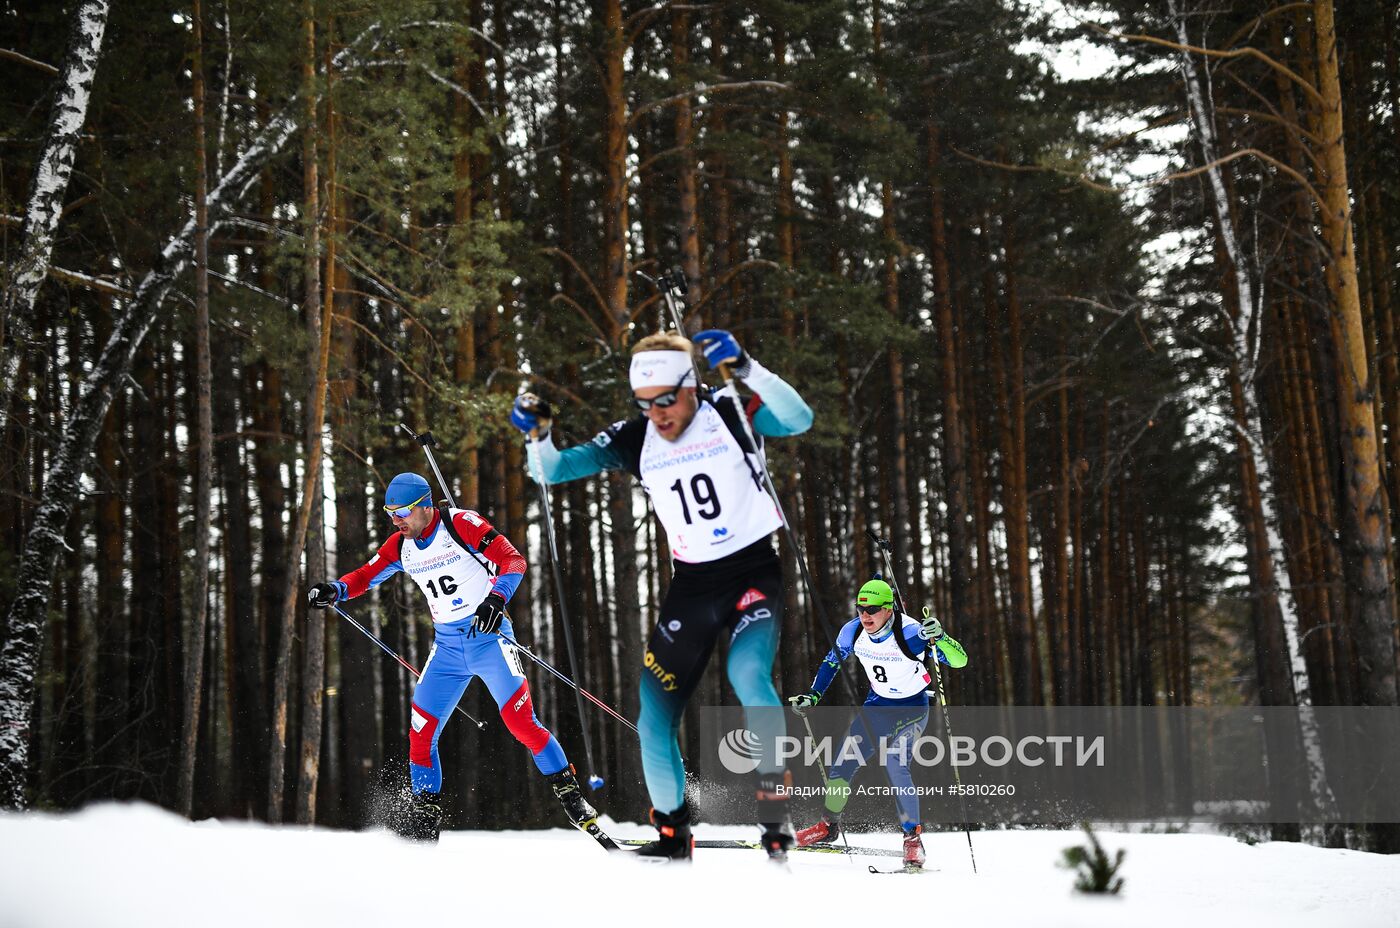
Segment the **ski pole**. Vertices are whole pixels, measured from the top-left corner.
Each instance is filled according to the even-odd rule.
[[[513,646],[562,682],[574,689],[577,693],[590,701],[634,733],[638,735],[638,730],[635,725],[606,703],[581,687],[568,677],[528,649],[521,645],[511,636],[501,631],[500,635],[502,639]]]
[[[904,602],[892,564],[889,542],[867,527],[867,535],[881,552],[889,582],[893,591],[901,614],[906,614]],[[937,685],[937,695],[946,731],[950,740],[954,737],[943,682],[937,650],[935,645],[932,663]],[[951,764],[958,788],[960,811],[964,820],[964,829],[968,845],[972,868],[975,874],[977,870],[974,851],[965,806],[965,800],[961,787],[960,768],[955,764]],[[932,611],[930,607],[924,606],[922,612],[925,619],[931,617]],[[902,629],[895,628],[895,634],[902,635]]]
[[[436,445],[436,440],[430,431],[418,434],[402,422],[398,426],[420,444],[431,468],[435,475],[449,505],[453,509],[457,508],[453,495],[438,466],[431,449]]]
[[[937,683],[938,699],[945,726],[951,743],[953,735],[949,710],[944,689],[942,673],[936,654],[932,662]],[[952,767],[955,777],[955,781],[959,788],[959,796],[960,810],[964,819],[964,829],[967,840],[972,868],[975,875],[977,871],[974,851],[970,833],[965,806],[965,800],[961,787],[960,770],[958,765],[953,763]],[[930,606],[923,606],[923,614],[926,619],[932,616]]]
[[[802,719],[809,741],[815,750],[816,741],[814,733],[804,710],[796,712]],[[831,788],[825,766],[821,765],[819,769],[825,789],[829,792]],[[843,828],[840,833],[845,847],[847,856],[851,856],[851,850],[846,832]]]
[[[377,636],[333,602],[330,606],[343,618],[392,657],[403,667],[413,674],[416,679],[421,679],[421,673]],[[454,708],[466,717],[480,730],[484,730],[485,726],[484,722],[478,720],[459,705]]]
[[[557,599],[571,673],[576,679],[581,679],[577,662],[560,563],[552,517],[551,498],[542,465],[536,482],[540,497],[541,510],[548,544]],[[575,686],[576,704],[584,745],[586,763],[589,774],[587,780],[590,790],[597,790],[604,785],[604,778],[596,773],[597,768],[594,761],[589,727],[584,715],[582,690]],[[531,430],[531,441],[538,441],[538,430]]]

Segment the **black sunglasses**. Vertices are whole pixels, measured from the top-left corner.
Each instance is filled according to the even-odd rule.
[[[886,608],[884,605],[865,605],[857,604],[857,608],[859,612],[868,615],[874,615]]]
[[[648,399],[633,396],[633,401],[637,408],[643,412],[647,411],[654,406],[660,408],[668,408],[676,403],[679,397],[679,391],[687,376],[691,376],[687,373],[677,385],[670,390],[655,397]]]

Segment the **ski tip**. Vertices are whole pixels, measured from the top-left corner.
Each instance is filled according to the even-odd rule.
[[[919,866],[907,866],[897,869],[881,869],[873,865],[868,865],[868,872],[872,874],[886,875],[901,874],[917,874],[932,873],[939,872],[935,869],[930,869]]]
[[[596,790],[604,786],[605,782],[604,778],[595,774],[588,777],[588,785],[591,790]]]

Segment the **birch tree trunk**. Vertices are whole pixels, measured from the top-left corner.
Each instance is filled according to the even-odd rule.
[[[682,270],[687,280],[689,303],[697,306],[702,296],[700,285],[700,253],[693,109],[691,98],[687,96],[677,101],[675,115],[676,144],[679,151],[679,164],[677,178],[680,246]],[[689,67],[690,19],[688,10],[684,6],[672,14],[672,56],[677,77],[684,82],[690,82]]]
[[[53,240],[74,163],[79,134],[84,124],[107,25],[109,6],[108,0],[84,0],[74,11],[67,53],[59,78],[57,96],[50,116],[48,134],[28,191],[18,256],[11,267],[0,322],[0,344],[10,341],[0,374],[0,383],[14,384],[30,333],[28,321],[40,286],[48,272]],[[0,432],[5,428],[9,405],[0,403]]]
[[[1261,608],[1276,600],[1286,645],[1288,666],[1292,677],[1293,698],[1300,709],[1301,734],[1312,794],[1324,807],[1331,804],[1316,719],[1312,712],[1309,679],[1299,640],[1298,623],[1280,532],[1270,460],[1266,452],[1258,382],[1259,341],[1264,320],[1260,312],[1263,301],[1247,269],[1220,165],[1213,107],[1190,52],[1180,53],[1190,114],[1202,153],[1221,244],[1233,276],[1238,309],[1231,321],[1231,367],[1237,372],[1238,392],[1236,421],[1240,456],[1248,456],[1243,491],[1247,500],[1257,498],[1258,512],[1264,532],[1263,550],[1256,553],[1266,571],[1255,576],[1258,581],[1272,580],[1268,587],[1254,590]],[[1169,6],[1175,22],[1178,39],[1182,46],[1191,44],[1177,0],[1170,0]],[[1248,486],[1248,472],[1252,468],[1257,486]]]
[[[105,416],[174,279],[188,267],[195,223],[193,217],[163,247],[153,268],[141,280],[83,385],[82,395],[73,407],[45,476],[46,494],[25,537],[24,549],[16,576],[17,595],[5,619],[9,635],[0,651],[0,715],[8,724],[0,728],[0,806],[16,809],[24,808],[34,681],[42,642],[52,574],[65,527]],[[296,121],[285,115],[274,120],[222,178],[209,197],[210,217],[218,216],[244,194],[263,165],[277,153],[296,128]],[[220,224],[215,219],[210,224],[211,236]]]
[[[185,712],[181,734],[176,810],[188,818],[192,810],[196,749],[203,690],[205,636],[208,609],[211,499],[212,491],[212,433],[208,250],[208,224],[202,17],[201,0],[194,0],[192,13],[193,25],[193,108],[195,139],[194,202],[195,350],[197,373],[197,436],[194,529],[195,541],[193,602],[184,645],[183,702]]]

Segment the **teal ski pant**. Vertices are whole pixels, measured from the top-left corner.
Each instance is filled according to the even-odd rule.
[[[729,634],[727,677],[746,713],[746,726],[758,736],[762,748],[755,776],[763,778],[782,774],[776,750],[777,739],[785,732],[781,702],[771,679],[783,614],[782,568],[768,538],[756,545],[711,564],[676,564],[674,577],[649,640],[641,675],[639,729],[644,777],[652,805],[659,813],[674,813],[684,802],[685,771],[677,737],[683,712],[703,673],[721,634]]]

